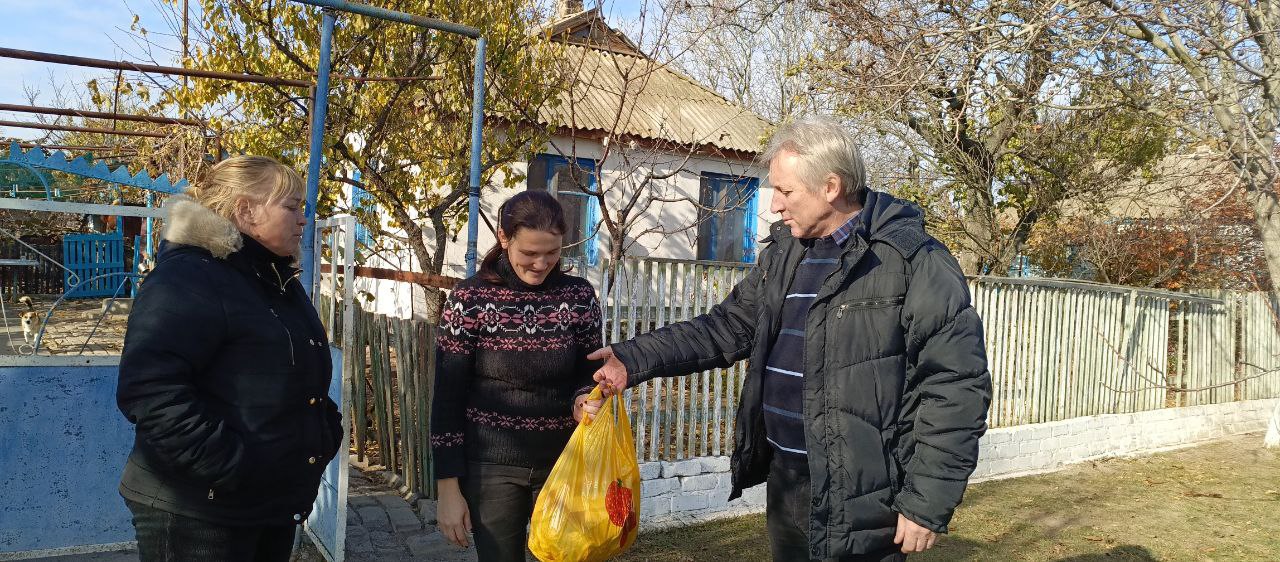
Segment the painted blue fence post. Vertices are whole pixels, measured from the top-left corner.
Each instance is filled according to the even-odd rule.
[[[480,192],[482,127],[483,121],[485,57],[486,40],[482,37],[478,37],[476,47],[473,93],[470,175],[469,194],[468,237],[466,255],[466,277],[475,275],[477,254]]]
[[[746,193],[751,193],[747,198],[744,218],[743,255],[742,261],[746,263],[753,263],[755,259],[755,251],[758,228],[759,182],[758,178],[746,178]]]
[[[141,255],[142,253],[142,243],[141,236],[134,236],[133,250],[132,255],[131,269],[132,273],[137,273]],[[136,298],[138,289],[138,284],[136,280],[130,280],[130,297]]]
[[[323,12],[321,35],[320,60],[317,71],[317,82],[313,99],[309,156],[306,180],[307,187],[306,198],[306,223],[303,234],[301,264],[302,268],[301,281],[308,295],[312,294],[315,275],[314,243],[316,232],[315,223],[323,145],[324,131],[327,115],[329,88],[332,37],[336,19],[334,13],[326,8]]]
[[[594,194],[597,190],[596,176],[598,172],[594,161],[590,161],[592,166],[588,182],[588,196],[587,215],[585,223],[586,232],[590,233],[590,237],[583,242],[587,245],[584,253],[588,266],[597,266],[599,258],[599,243],[600,209],[599,200]],[[577,163],[581,166],[582,160]]]
[[[149,217],[145,219],[145,255],[150,259],[154,260],[154,243],[153,241],[154,219]],[[154,208],[154,193],[149,191],[146,195],[146,207],[150,208]]]

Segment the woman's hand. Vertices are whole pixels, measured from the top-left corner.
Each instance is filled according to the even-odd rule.
[[[603,400],[588,400],[589,394],[583,394],[574,399],[573,416],[576,421],[581,422],[584,414],[588,417],[589,420],[593,419],[599,411],[603,404]]]
[[[444,537],[450,542],[464,548],[470,546],[470,535],[472,527],[467,503],[460,490],[457,477],[438,480],[437,524]]]

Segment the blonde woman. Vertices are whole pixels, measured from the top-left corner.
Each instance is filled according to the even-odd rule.
[[[188,195],[171,197],[159,255],[130,315],[121,363],[117,396],[119,408],[136,427],[135,444],[122,475],[120,491],[132,512],[141,561],[289,560],[296,526],[308,517],[323,469],[341,443],[340,414],[328,395],[332,366],[322,324],[297,278],[296,259],[305,222],[303,211],[304,185],[297,172],[267,157],[241,156],[215,164]]]

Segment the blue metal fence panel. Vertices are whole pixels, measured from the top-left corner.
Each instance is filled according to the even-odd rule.
[[[344,507],[347,501],[347,482],[349,437],[344,436],[338,455],[326,467],[312,512],[307,521],[307,528],[317,547],[323,550],[327,560],[340,561],[345,559],[346,517]],[[344,405],[342,397],[344,387],[343,370],[344,361],[341,349],[330,346],[333,369],[329,397],[337,404]]]
[[[93,277],[114,273],[126,273],[125,265],[123,235],[119,232],[104,234],[69,234],[63,238],[63,262],[67,269],[74,273],[79,279],[73,279],[69,272],[64,273],[64,289],[67,298],[107,297],[117,294],[117,287],[124,281],[124,276],[112,276],[90,281]]]
[[[93,550],[92,545],[111,545],[134,540],[129,513],[117,490],[120,475],[133,441],[133,430],[115,405],[115,393],[118,365],[82,365],[84,359],[76,357],[62,365],[0,366],[0,427],[5,428],[4,446],[0,447],[0,560],[8,553],[73,548]]]

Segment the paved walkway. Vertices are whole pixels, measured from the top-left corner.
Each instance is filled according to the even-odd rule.
[[[356,468],[352,466],[349,481],[346,550],[347,560],[354,562],[369,562],[391,560],[414,560],[448,562],[475,562],[476,558],[474,549],[462,549],[448,543],[435,526],[434,502],[427,500],[419,501],[416,511],[402,498],[378,484]]]

